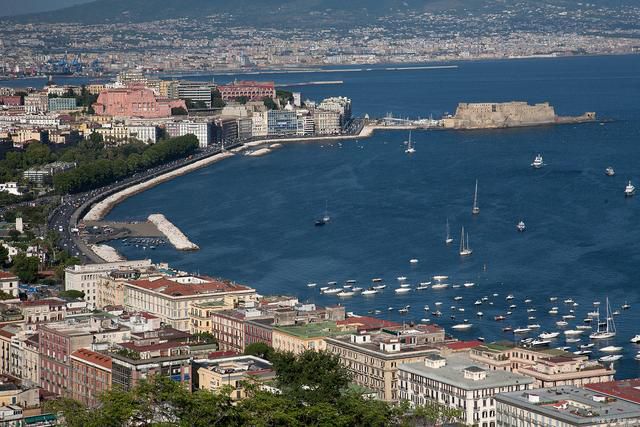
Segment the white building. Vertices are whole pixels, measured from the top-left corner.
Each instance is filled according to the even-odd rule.
[[[6,192],[10,194],[18,196],[22,195],[18,188],[17,182],[7,182],[5,183],[0,183],[0,192]]]
[[[141,269],[148,269],[152,265],[150,260],[140,260],[136,261],[126,261],[110,263],[79,265],[75,265],[65,269],[65,290],[77,290],[85,293],[85,299],[90,307],[95,307],[98,293],[97,286],[99,279],[106,277],[113,271],[118,270],[122,270],[133,271]]]
[[[350,99],[345,97],[333,97],[325,99],[319,104],[317,108],[323,110],[337,112],[340,116],[340,121],[341,125],[345,125],[351,119],[352,111],[352,103]]]
[[[157,141],[158,128],[154,126],[135,126],[129,125],[128,127],[130,138],[134,138],[147,144],[155,144]]]
[[[170,137],[177,137],[191,134],[195,135],[199,142],[199,147],[204,148],[211,144],[211,125],[207,122],[177,121],[179,122],[171,122],[166,125],[167,132]]]
[[[627,427],[640,425],[640,391],[634,386],[640,381],[636,379],[609,383],[603,386],[601,390],[593,390],[569,386],[565,386],[502,394],[496,397],[497,403],[497,427],[523,426],[532,427],[558,426],[563,427]],[[611,389],[612,393],[606,393],[607,389]],[[623,384],[619,388],[616,384]]]
[[[160,318],[163,323],[183,331],[190,331],[190,315],[192,303],[202,303],[210,301],[218,301],[223,297],[229,295],[242,296],[246,299],[255,299],[255,290],[249,287],[226,281],[222,281],[206,277],[190,276],[157,276],[144,279],[124,282],[124,308],[130,312],[148,312]]]
[[[475,365],[473,360],[465,355],[457,354],[445,357],[434,355],[426,355],[424,362],[401,364],[398,370],[399,394],[400,399],[407,400],[413,405],[423,405],[429,401],[433,401],[462,411],[461,423],[482,427],[496,427],[496,404],[494,396],[500,393],[522,391],[529,389],[534,380],[523,376],[509,372],[488,369]]]
[[[45,113],[48,111],[49,103],[49,96],[45,93],[33,93],[28,95],[24,97],[25,112],[32,114]]]
[[[19,293],[18,285],[19,281],[18,277],[13,274],[8,272],[0,271],[0,290],[6,294],[12,295],[14,297],[18,297]]]
[[[257,137],[264,137],[268,135],[268,114],[265,110],[265,112],[254,112],[252,118],[252,136]]]
[[[313,118],[315,129],[316,134],[321,135],[328,135],[339,134],[341,131],[341,117],[339,112],[316,109],[313,114]]]

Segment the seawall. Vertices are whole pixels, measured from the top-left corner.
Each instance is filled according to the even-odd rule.
[[[225,152],[198,161],[183,167],[127,188],[109,196],[96,204],[86,214],[83,219],[87,221],[99,221],[107,215],[115,205],[132,196],[174,178],[219,161],[233,155],[232,153]]]
[[[191,242],[184,233],[183,233],[162,214],[153,214],[148,216],[148,220],[156,226],[158,230],[164,234],[172,245],[178,250],[185,251],[199,250],[199,246]]]

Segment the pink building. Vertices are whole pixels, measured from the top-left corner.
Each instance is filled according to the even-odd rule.
[[[102,91],[93,107],[97,115],[125,117],[156,118],[167,117],[171,116],[171,109],[180,107],[186,110],[186,106],[183,100],[173,100],[157,98],[152,90],[141,86],[136,86],[118,89],[109,89]]]
[[[227,101],[230,100],[234,100],[241,97],[245,97],[251,100],[261,100],[266,97],[275,98],[276,94],[275,86],[274,82],[239,81],[227,85],[217,86],[223,100]]]

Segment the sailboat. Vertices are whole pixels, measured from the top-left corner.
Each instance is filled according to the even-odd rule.
[[[407,148],[405,151],[405,153],[412,154],[416,152],[415,148],[413,147],[412,140],[411,135],[412,137],[411,130],[409,133],[409,138],[407,142]]]
[[[328,201],[326,201],[324,214],[321,218],[316,220],[315,222],[315,226],[323,226],[328,223],[331,219],[328,213]]]
[[[465,241],[465,236],[464,227],[462,227],[461,236],[460,250],[459,252],[460,256],[468,256],[472,254],[474,252],[470,249],[469,245],[469,241],[468,234],[466,235],[466,239]]]
[[[446,236],[445,243],[448,245],[452,243],[453,241],[453,239],[450,234],[450,228],[448,219],[447,217],[446,226]]]
[[[606,302],[606,321],[601,324],[599,320],[600,318],[599,307],[598,309],[596,319],[597,317],[597,331],[589,335],[590,338],[595,340],[600,339],[608,339],[612,338],[616,336],[616,328],[614,320],[612,316],[609,301],[607,297]],[[604,326],[604,329],[601,327]]]
[[[475,215],[479,214],[480,210],[480,209],[478,205],[478,180],[476,180],[474,198],[474,205],[473,203],[472,213]]]

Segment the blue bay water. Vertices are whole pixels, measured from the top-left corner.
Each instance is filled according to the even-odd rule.
[[[302,300],[324,304],[343,303],[349,311],[364,314],[379,308],[381,317],[407,322],[428,318],[447,328],[466,319],[474,325],[468,332],[454,333],[458,338],[514,339],[501,331],[503,326],[522,327],[530,323],[542,324],[540,332],[556,330],[556,316],[546,314],[553,305],[560,306],[560,316],[572,309],[561,302],[570,297],[580,304],[569,327],[581,324],[594,301],[609,297],[615,311],[627,300],[633,307],[615,317],[619,335],[608,344],[625,345],[624,359],[616,364],[619,378],[640,375],[639,364],[632,358],[639,349],[627,343],[640,329],[638,281],[640,266],[638,214],[640,210],[640,195],[626,200],[622,193],[628,178],[640,186],[640,56],[462,62],[455,70],[377,71],[337,74],[269,75],[278,82],[344,79],[344,85],[302,87],[304,99],[345,94],[353,99],[355,114],[425,117],[454,111],[458,102],[525,100],[531,102],[549,101],[561,115],[593,111],[612,122],[523,129],[463,132],[437,131],[413,132],[417,152],[409,157],[404,151],[405,132],[381,131],[370,139],[327,144],[322,142],[291,144],[262,158],[238,156],[161,185],[125,201],[110,213],[109,220],[143,219],[151,213],[162,212],[202,248],[197,252],[181,253],[163,246],[154,251],[113,243],[128,258],[150,257],[181,269],[227,278],[253,286],[264,294],[294,294]],[[383,277],[388,286],[384,293],[371,297],[358,296],[340,301],[335,296],[325,296],[305,284],[356,279],[366,287],[374,277]],[[475,288],[416,291],[396,297],[397,276],[406,276],[414,286],[436,274],[450,275],[450,283],[476,282]],[[474,254],[465,260],[457,254],[461,225],[467,229]],[[474,182],[479,179],[480,216],[471,216]],[[325,209],[325,200],[332,220],[326,227],[314,227],[313,222]],[[547,167],[534,171],[529,165],[536,153],[543,153]],[[433,311],[438,300],[444,317],[432,319],[422,308],[427,303]],[[505,313],[512,302],[518,306],[504,323],[495,322],[492,317]],[[446,218],[456,241],[448,248],[444,243]],[[537,319],[528,321],[524,299],[531,298]],[[518,233],[514,227],[522,218],[528,226],[526,233]],[[616,169],[616,177],[606,177],[603,170],[610,164]],[[484,295],[492,301],[476,307],[473,302]],[[408,315],[399,315],[397,308],[412,305]],[[504,301],[508,293],[514,293],[514,302]],[[412,257],[420,260],[415,266],[408,263]],[[553,346],[565,345],[563,336]],[[482,320],[474,314],[483,311]]]

